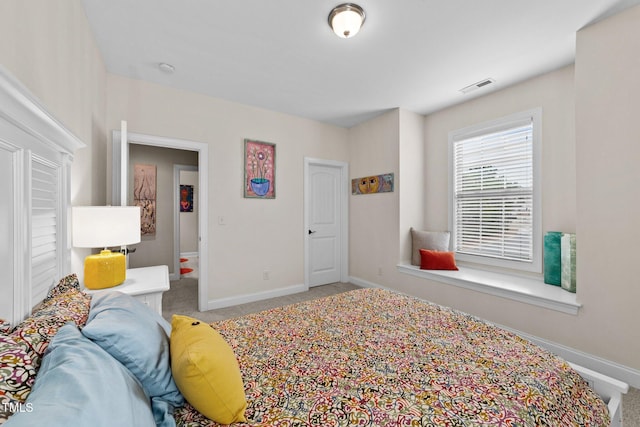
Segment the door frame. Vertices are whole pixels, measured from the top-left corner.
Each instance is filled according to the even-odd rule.
[[[340,263],[340,281],[344,283],[349,281],[349,269],[348,222],[349,166],[347,162],[306,157],[304,159],[304,227],[303,231],[304,239],[304,279],[305,287],[309,290],[310,278],[310,255],[309,244],[310,240],[308,232],[309,231],[310,199],[311,192],[309,174],[311,165],[334,167],[340,170],[340,185],[341,191],[339,197],[340,209],[339,207],[340,219],[339,243],[341,252]]]
[[[136,144],[198,152],[198,169],[199,173],[198,186],[199,213],[198,224],[199,241],[198,246],[199,257],[198,276],[198,311],[208,311],[208,220],[209,216],[208,209],[208,185],[209,165],[208,144],[201,142],[126,132],[126,121],[122,126],[123,131],[113,129],[112,138],[112,205],[120,205],[126,196],[127,182],[123,177],[128,175],[129,157],[129,144]],[[123,169],[122,165],[127,165]]]

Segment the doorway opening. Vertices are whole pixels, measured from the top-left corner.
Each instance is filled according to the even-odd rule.
[[[197,152],[197,168],[198,172],[197,183],[198,190],[196,195],[198,202],[197,234],[198,272],[198,311],[207,311],[208,299],[208,231],[207,220],[209,216],[208,209],[208,144],[200,142],[132,133],[126,132],[126,122],[123,122],[122,129],[113,131],[112,138],[113,147],[112,200],[112,205],[128,205],[129,174],[132,167],[129,156],[131,145],[142,145],[167,148],[178,150]],[[169,269],[173,269],[175,275],[175,253]],[[179,276],[179,266],[177,271]]]

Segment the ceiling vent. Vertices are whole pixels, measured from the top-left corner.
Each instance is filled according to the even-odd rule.
[[[491,78],[487,78],[473,84],[460,89],[460,93],[461,92],[465,94],[481,88],[496,82],[495,81],[495,80]]]

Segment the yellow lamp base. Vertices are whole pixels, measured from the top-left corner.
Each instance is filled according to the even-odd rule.
[[[126,267],[125,256],[120,252],[113,253],[109,250],[102,250],[99,254],[86,256],[84,264],[84,281],[85,287],[92,290],[108,288],[118,285],[124,282],[126,278]]]

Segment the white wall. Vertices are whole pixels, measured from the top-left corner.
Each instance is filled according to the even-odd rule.
[[[108,129],[118,129],[120,120],[127,119],[129,132],[203,142],[209,144],[209,216],[208,221],[209,260],[203,260],[209,267],[209,300],[234,297],[304,284],[303,263],[303,160],[305,156],[344,161],[348,160],[347,145],[347,130],[313,121],[122,77],[109,74],[108,81]],[[244,137],[276,143],[276,200],[243,199],[243,167]],[[263,280],[263,270],[270,270],[270,280]],[[219,225],[218,217],[224,217],[225,225]]]

